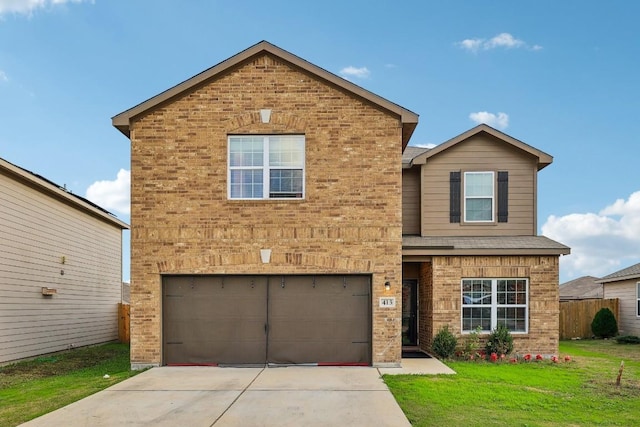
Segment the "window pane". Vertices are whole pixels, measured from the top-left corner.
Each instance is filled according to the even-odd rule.
[[[230,177],[231,180],[230,187],[231,198],[263,198],[263,183],[262,170],[242,170],[231,170]]]
[[[289,197],[300,198],[302,197],[303,177],[303,170],[279,169],[272,169],[270,172],[270,197],[278,198],[279,197]]]
[[[489,305],[492,303],[491,284],[491,280],[463,280],[463,284],[462,301],[463,305]]]
[[[273,136],[269,138],[269,166],[292,167],[303,167],[304,151],[304,137],[300,136]]]
[[[467,172],[465,175],[465,193],[466,197],[493,197],[494,180],[492,172],[472,172],[474,173]]]
[[[467,331],[471,331],[475,329],[480,326],[483,331],[489,331],[491,328],[491,308],[463,308],[463,330]]]
[[[230,137],[229,142],[229,164],[231,167],[252,166],[262,167],[264,155],[263,150],[263,137]]]
[[[471,198],[466,200],[466,221],[492,221],[492,199]]]
[[[506,307],[504,308],[498,307],[497,312],[497,323],[506,325],[509,330],[513,332],[525,332],[525,323],[526,309],[518,307]]]

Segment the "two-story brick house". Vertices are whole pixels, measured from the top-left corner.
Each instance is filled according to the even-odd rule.
[[[266,42],[261,42],[180,84],[114,117],[112,124],[130,139],[132,178],[131,349],[132,367],[168,364],[238,364],[293,363],[398,365],[401,359],[403,335],[403,289],[412,284],[423,301],[412,325],[421,331],[413,343],[425,347],[439,324],[460,321],[461,278],[507,277],[525,281],[528,295],[527,315],[532,316],[526,332],[544,350],[556,345],[558,332],[539,324],[538,297],[548,315],[557,310],[558,255],[567,249],[535,235],[535,172],[550,161],[549,155],[533,161],[535,151],[520,153],[522,144],[502,135],[503,147],[496,149],[529,166],[530,227],[524,232],[515,209],[522,185],[511,187],[513,214],[506,226],[496,220],[492,229],[545,242],[550,247],[539,253],[514,250],[463,253],[458,250],[435,254],[433,243],[423,242],[424,236],[442,236],[441,217],[429,223],[433,202],[429,199],[432,180],[426,166],[439,159],[455,159],[454,153],[466,146],[462,141],[438,156],[439,148],[411,157],[403,170],[403,153],[418,122],[418,115]],[[488,227],[458,223],[459,230],[448,234],[462,236]],[[419,173],[423,184],[418,189],[406,179]],[[480,171],[504,171],[504,165],[487,164]],[[406,201],[410,186],[422,205]],[[515,183],[520,166],[507,165]],[[404,206],[412,205],[414,219],[409,220]],[[465,269],[469,263],[478,265],[470,277]]]

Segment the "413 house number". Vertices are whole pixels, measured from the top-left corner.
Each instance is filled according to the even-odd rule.
[[[380,298],[379,299],[379,306],[381,307],[388,308],[392,308],[396,307],[396,298],[394,297],[382,297]]]

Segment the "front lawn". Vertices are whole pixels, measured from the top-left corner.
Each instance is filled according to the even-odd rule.
[[[556,364],[549,361],[512,364],[508,362],[471,362],[447,361],[446,364],[456,371],[457,375],[419,376],[404,375],[398,376],[385,375],[384,379],[411,423],[417,426],[556,426],[616,425],[623,426],[640,425],[640,345],[621,345],[612,340],[563,341],[560,346],[561,362]],[[615,386],[615,382],[622,359],[625,365],[620,388]],[[564,355],[571,355],[571,362],[563,362]]]
[[[113,343],[94,347],[82,348],[42,357],[28,361],[0,367],[0,427],[15,426],[97,392],[138,373],[130,370],[129,345]]]

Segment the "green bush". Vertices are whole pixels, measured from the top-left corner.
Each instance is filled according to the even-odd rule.
[[[616,342],[619,344],[640,344],[640,337],[636,336],[626,335],[628,336],[619,336],[615,338]]]
[[[613,313],[609,308],[601,308],[596,314],[591,324],[591,328],[594,336],[601,338],[607,338],[612,337],[616,335],[618,331],[617,322]]]
[[[457,343],[457,339],[449,330],[448,325],[446,325],[442,328],[441,328],[434,338],[433,342],[431,346],[431,350],[439,357],[445,359],[450,358],[454,354]]]
[[[507,327],[503,323],[499,323],[496,329],[492,331],[490,335],[486,344],[485,350],[487,354],[495,353],[499,355],[503,354],[506,355],[510,354],[513,350],[513,338],[510,333]]]

